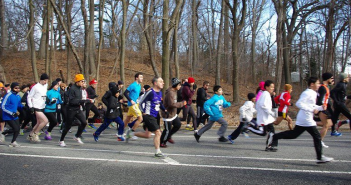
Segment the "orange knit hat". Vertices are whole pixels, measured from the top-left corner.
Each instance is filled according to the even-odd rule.
[[[3,83],[1,81],[0,84],[0,88],[4,87]]]
[[[75,82],[78,82],[84,80],[84,78],[83,74],[77,74],[75,77]]]

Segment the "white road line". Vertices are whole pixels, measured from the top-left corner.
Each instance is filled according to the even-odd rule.
[[[145,164],[162,165],[183,166],[187,167],[206,168],[230,169],[249,170],[268,171],[287,172],[308,173],[330,174],[336,174],[340,175],[345,174],[351,175],[351,172],[343,171],[328,171],[310,170],[288,169],[280,169],[268,168],[246,167],[222,166],[216,165],[204,165],[190,164],[168,163],[153,162],[143,161],[122,160],[114,159],[89,158],[69,157],[56,156],[34,155],[20,154],[0,153],[0,155],[4,156],[25,157],[41,158],[58,159],[78,160],[91,161],[102,161],[111,162],[130,163]]]
[[[294,161],[311,162],[315,162],[315,160],[310,159],[306,159],[276,158],[270,158],[250,157],[230,156],[223,156],[209,155],[189,154],[184,154],[164,153],[168,156],[175,156],[190,157],[194,157],[199,158],[197,157],[210,158],[215,158],[236,159],[241,159],[260,160],[264,160],[285,161]],[[127,151],[108,150],[90,149],[76,149],[72,148],[54,147],[44,147],[30,146],[26,146],[20,145],[22,146],[18,149],[23,148],[43,149],[60,150],[83,151],[100,152],[120,153],[121,154],[137,154],[148,155],[152,155],[155,153],[147,152]],[[334,160],[333,162],[347,163],[351,163],[351,161],[349,160]]]
[[[169,157],[167,157],[163,159],[162,160],[169,164],[173,165],[177,165],[181,164],[177,161]]]

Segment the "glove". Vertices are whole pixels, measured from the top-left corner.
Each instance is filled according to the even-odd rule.
[[[58,101],[56,99],[52,99],[50,103],[50,104],[54,104]]]
[[[197,89],[197,85],[195,83],[193,86],[193,90],[195,91]]]
[[[19,116],[19,113],[15,112],[11,114],[14,118]]]
[[[35,111],[33,107],[31,108],[30,109],[30,113],[33,114],[35,113]]]
[[[295,104],[291,103],[290,102],[290,106],[293,106]]]
[[[246,118],[242,118],[242,121],[247,122],[247,119]]]

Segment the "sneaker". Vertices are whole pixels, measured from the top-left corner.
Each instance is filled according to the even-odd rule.
[[[194,133],[194,136],[197,142],[199,143],[199,140],[201,136],[196,133]]]
[[[59,144],[60,147],[66,147],[66,145],[64,141],[60,141]]]
[[[131,129],[128,129],[126,133],[126,140],[127,144],[128,142],[131,137],[131,131],[132,133]]]
[[[99,136],[94,133],[93,134],[94,139],[97,143],[98,141]]]
[[[250,138],[249,134],[245,132],[243,132],[244,137],[246,138]]]
[[[98,129],[94,126],[95,125],[91,123],[87,125],[89,126],[87,127],[94,129]]]
[[[84,128],[83,132],[87,132],[86,128],[85,130]],[[69,132],[71,133],[71,129]]]
[[[333,131],[332,133],[331,131],[331,136],[336,136],[337,137],[342,136],[342,133],[336,132],[338,131]]]
[[[52,140],[51,133],[50,133],[47,131],[45,131],[45,134],[44,139],[47,140]]]
[[[274,133],[273,132],[269,132],[267,143],[267,146],[270,146],[272,144],[273,140]]]
[[[27,141],[28,139],[31,143],[33,141],[33,137],[29,134],[27,137]]]
[[[194,130],[194,133],[197,133],[198,131],[199,130]]]
[[[191,131],[195,130],[194,129],[193,127],[187,127],[184,129]]]
[[[72,130],[70,128],[69,133],[72,133]],[[84,128],[83,132],[87,132]]]
[[[329,146],[323,143],[325,142],[321,141],[323,149],[324,148],[329,148]]]
[[[8,146],[10,147],[20,147],[20,145],[15,141]]]
[[[160,152],[161,153],[155,153],[155,157],[162,158],[166,157],[166,155],[164,155],[164,154]]]
[[[320,164],[318,163],[324,163],[329,162],[334,160],[335,159],[331,157],[327,157],[323,155],[322,156],[320,160],[317,159],[316,163]]]
[[[113,121],[110,125],[113,127],[117,127],[116,123],[114,122]]]
[[[34,133],[35,134],[31,136],[32,138],[31,142],[32,141],[37,142],[41,142],[40,137],[39,139],[39,135]]]
[[[76,137],[72,138],[80,144],[84,144],[81,139],[82,138],[77,137],[79,138]]]
[[[59,130],[60,133],[62,133],[62,130]]]
[[[231,135],[228,135],[227,138],[231,143],[232,144],[234,144],[234,139],[233,141]]]
[[[20,135],[23,136],[24,134],[24,129],[20,129]]]
[[[221,142],[227,142],[229,140],[227,139],[223,136],[222,136],[218,139],[220,143]]]
[[[175,143],[173,139],[171,138],[170,137],[167,141],[172,144],[174,144]]]
[[[0,143],[3,142],[5,142],[5,135],[4,135],[0,133]]]
[[[163,148],[167,148],[167,145],[162,143],[161,145],[160,143],[160,147]]]
[[[138,139],[138,137],[136,136],[132,136],[132,140],[134,141]]]
[[[120,136],[120,138],[119,136],[117,140],[120,141],[125,141],[125,138],[122,136]]]
[[[201,127],[204,127],[204,124],[202,123],[201,122],[199,126]]]
[[[265,148],[265,151],[274,152],[276,152],[278,149],[277,148],[272,146],[269,146]]]

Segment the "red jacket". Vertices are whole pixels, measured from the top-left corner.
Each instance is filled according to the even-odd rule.
[[[291,96],[289,92],[285,91],[286,92],[283,92],[274,98],[274,101],[278,104],[279,104],[278,112],[280,112],[287,113],[288,111],[288,106],[290,106],[291,105],[290,100],[291,100]]]
[[[184,101],[187,101],[187,104],[190,105],[192,104],[192,98],[195,92],[195,91],[190,89],[190,85],[186,82],[185,82],[182,89],[182,97]]]

